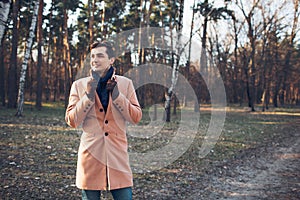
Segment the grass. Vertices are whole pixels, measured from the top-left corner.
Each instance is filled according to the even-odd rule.
[[[15,109],[0,108],[0,117],[1,183],[1,189],[0,196],[5,199],[34,198],[40,198],[55,199],[64,198],[66,193],[73,199],[80,198],[80,191],[74,186],[77,155],[77,150],[80,139],[79,135],[80,131],[66,126],[64,119],[65,110],[62,103],[52,103],[44,104],[41,111],[36,110],[31,103],[27,102],[24,107],[24,116],[19,118],[15,117]],[[188,150],[172,164],[156,172],[145,174],[135,174],[136,191],[150,190],[160,184],[159,178],[170,174],[169,180],[172,180],[174,175],[186,170],[190,172],[201,173],[207,163],[216,162],[233,158],[244,150],[254,148],[267,142],[272,142],[272,138],[283,134],[283,127],[296,128],[294,124],[299,123],[300,117],[294,109],[277,109],[273,112],[267,113],[252,113],[232,108],[227,110],[225,123],[221,134],[215,146],[205,158],[200,158],[199,151],[209,125],[211,115],[209,110],[201,111],[198,132]],[[170,143],[178,130],[180,124],[179,109],[177,117],[172,116],[172,122],[168,123],[159,122],[159,133],[146,137],[137,138],[129,135],[129,151],[144,152],[159,148]],[[151,114],[148,109],[144,109],[142,122],[138,125],[146,128],[151,122]],[[177,180],[183,188],[187,185],[186,179],[181,177],[182,181]]]

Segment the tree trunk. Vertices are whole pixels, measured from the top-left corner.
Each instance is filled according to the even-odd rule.
[[[18,16],[19,8],[19,0],[14,0],[13,3],[13,16],[12,14],[13,21],[12,40],[12,47],[10,60],[10,64],[8,72],[8,108],[16,108],[17,98],[17,56],[18,42],[19,20]]]
[[[37,39],[38,45],[38,52],[37,71],[37,82],[36,101],[36,108],[39,110],[41,110],[42,106],[42,100],[43,82],[42,70],[43,60],[42,50],[43,42],[43,31],[42,27],[43,17],[43,0],[36,0],[39,1],[38,19]]]
[[[89,35],[90,45],[94,40],[94,33],[93,29],[94,23],[94,16],[95,4],[95,0],[89,0],[88,3],[88,7],[89,21],[89,25],[88,29],[89,31]]]
[[[71,83],[71,77],[70,58],[70,52],[68,38],[68,19],[67,10],[68,9],[64,8],[64,15],[63,34],[63,62],[65,74],[65,83],[64,87],[65,101],[65,107],[67,107],[68,103],[69,92]],[[64,0],[64,5],[66,5],[66,0]]]
[[[145,48],[143,48],[142,43],[145,43],[145,46],[147,46],[145,42],[148,42],[148,32],[144,33],[143,32],[145,25],[146,23],[147,25],[147,19],[146,12],[147,14],[146,7],[146,2],[143,1],[145,0],[141,0],[140,3],[140,9],[141,9],[139,14],[140,16],[139,30],[138,39],[138,64],[141,65],[145,64]],[[139,101],[142,108],[145,108],[146,104],[145,101],[145,90],[143,89],[139,89],[138,92]],[[139,70],[138,76],[139,76],[140,81],[144,81],[145,75],[142,70]]]
[[[188,81],[189,79],[189,70],[191,62],[191,54],[192,40],[194,24],[195,16],[195,7],[196,3],[195,0],[194,1],[192,11],[191,27],[190,32],[189,44],[188,57],[188,63],[186,67],[187,68],[186,70],[187,74],[186,77]],[[200,107],[197,97],[194,101],[194,112],[198,112],[200,111]]]
[[[16,115],[18,117],[22,116],[23,111],[24,99],[24,86],[26,78],[26,74],[28,63],[28,61],[30,57],[31,49],[33,41],[35,34],[35,30],[37,21],[37,17],[39,8],[39,0],[37,0],[36,2],[35,0],[34,12],[29,32],[29,36],[26,45],[26,49],[21,70],[19,87],[18,98],[18,107]]]
[[[176,47],[177,55],[174,57],[175,59],[173,63],[172,76],[171,85],[168,91],[166,98],[165,106],[166,116],[166,122],[170,122],[171,120],[171,113],[170,108],[171,110],[171,106],[170,106],[173,93],[173,92],[175,89],[178,77],[179,65],[179,61],[181,49],[180,43],[181,39],[181,32],[183,24],[182,23],[183,14],[184,6],[184,0],[180,0],[179,3],[179,11],[178,15],[177,34],[177,38]]]
[[[58,58],[59,54],[58,53],[57,43],[57,39],[55,36],[53,39],[53,54],[54,56],[52,65],[54,69],[53,68],[53,72],[54,76],[52,81],[53,89],[53,102],[57,102],[56,101],[58,90],[58,78],[57,74],[58,76],[57,70],[58,72]]]
[[[243,74],[239,72],[239,67],[240,69],[238,62],[238,30],[236,22],[236,19],[234,15],[233,19],[234,33],[234,69],[233,89],[234,87],[233,94],[233,99],[234,103],[240,103],[240,102],[243,97],[241,96],[240,95],[241,91],[240,93],[241,81],[239,84],[238,82],[239,78],[242,79],[242,76],[238,78],[239,74]]]
[[[176,117],[177,111],[177,106],[178,100],[176,96],[174,96],[174,100],[173,109],[173,115],[175,115]]]
[[[254,105],[255,93],[255,57],[256,46],[255,45],[255,39],[253,33],[252,25],[251,22],[248,23],[249,27],[249,31],[248,33],[251,45],[250,63],[249,70],[250,82],[249,87],[250,85],[249,90],[250,95],[249,102],[249,107],[251,107],[251,111],[255,111]]]
[[[245,48],[243,55],[243,67],[245,76],[246,88],[246,92],[248,100],[248,107],[252,107],[252,104],[251,103],[253,102],[251,93],[249,73],[248,67],[249,65],[249,60],[247,55],[247,51]]]
[[[278,101],[279,87],[279,83],[276,82],[275,85],[273,97],[273,104],[276,109],[278,106]]]
[[[206,17],[205,16],[203,28],[202,39],[201,38],[202,45],[200,57],[200,69],[202,73],[206,76],[207,74],[207,63],[206,46],[206,42],[207,28],[208,18]]]
[[[268,66],[271,66],[269,62],[267,61],[265,61],[264,72],[264,79],[263,88],[262,103],[263,106],[262,111],[268,110],[269,106],[270,94],[270,78],[272,69],[268,69],[267,65]],[[265,57],[268,59],[271,55],[269,55]]]
[[[51,68],[51,66],[56,66],[55,61],[55,59],[53,55],[56,55],[54,49],[55,49],[55,45],[53,45],[55,38],[55,36],[53,39],[53,33],[54,32],[50,31],[48,33],[48,38],[49,38],[47,46],[47,54],[46,65],[45,84],[45,98],[46,102],[50,101],[53,88],[53,83],[52,79],[53,73],[54,72]],[[47,26],[52,27],[53,25],[53,12],[55,3],[54,0],[52,0],[51,3],[51,7],[49,11],[50,12],[49,15],[48,20],[49,18],[49,25]],[[53,65],[50,65],[50,58],[51,60],[51,64]],[[49,57],[52,56],[52,58]]]
[[[104,25],[105,21],[105,1],[102,1],[102,8],[101,23],[101,31],[103,35],[102,39],[103,38],[105,38],[106,37],[107,29],[104,33],[105,23]]]
[[[2,47],[5,45],[3,45],[1,46],[0,47],[0,96],[2,104],[2,106],[5,106],[6,104],[6,98],[5,100],[6,96],[5,93],[6,89],[5,85],[6,75],[5,77],[6,72],[5,74],[4,58],[5,54],[4,56],[4,47]]]
[[[11,0],[8,0],[4,1],[0,1],[0,49],[2,45],[2,40],[5,32],[7,19],[8,19],[8,15],[10,10],[10,6]]]

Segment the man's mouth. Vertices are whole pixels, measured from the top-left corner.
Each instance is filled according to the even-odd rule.
[[[98,65],[93,65],[92,68],[100,68],[102,66]]]

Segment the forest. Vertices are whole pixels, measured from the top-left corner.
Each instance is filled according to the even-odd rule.
[[[47,0],[0,0],[0,96],[2,107],[18,108],[18,114],[22,115],[22,103],[29,101],[35,103],[36,108],[41,109],[44,102],[63,101],[67,104],[70,87],[73,81],[88,71],[89,45],[96,40],[107,40],[113,43],[118,55],[115,66],[119,74],[129,76],[143,82],[149,74],[158,73],[156,83],[134,83],[141,86],[136,90],[142,107],[164,102],[170,100],[175,109],[179,104],[185,105],[191,102],[197,112],[201,104],[211,104],[211,97],[208,85],[214,86],[214,77],[218,76],[222,79],[226,93],[226,104],[248,107],[254,112],[258,107],[264,111],[270,107],[300,106],[300,85],[299,0],[214,0],[176,0],[172,1],[142,0],[120,0],[116,1],[84,0]],[[196,99],[187,94],[181,98],[175,97],[179,90],[184,90],[179,77],[177,82],[178,73],[193,89]],[[159,66],[169,67],[173,73],[170,78]],[[142,66],[152,66],[142,70],[136,70]]]

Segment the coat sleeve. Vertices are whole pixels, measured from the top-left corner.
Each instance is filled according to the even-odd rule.
[[[128,83],[126,93],[124,93],[120,92],[118,97],[113,101],[114,106],[117,107],[117,108],[121,114],[126,120],[127,121],[133,124],[136,124],[141,120],[142,116],[142,111],[136,95],[135,90],[133,84],[131,80],[129,80],[129,85]]]
[[[78,87],[79,87],[77,82],[76,81],[72,84],[70,92],[69,101],[66,111],[65,116],[65,120],[68,125],[72,127],[76,128],[81,125],[85,118],[86,118],[87,114],[91,108],[94,104],[94,102],[89,99],[85,93],[86,92],[79,92]]]

